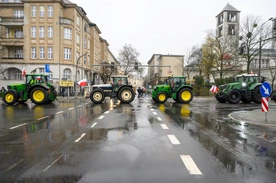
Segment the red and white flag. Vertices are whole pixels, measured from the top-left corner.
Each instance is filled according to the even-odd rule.
[[[216,93],[218,91],[218,87],[216,85],[212,85],[212,87],[210,89],[211,92]]]
[[[22,72],[22,76],[25,77],[26,73],[25,67],[23,67]]]
[[[84,79],[79,81],[76,83],[80,86],[87,86],[87,81],[88,80]]]

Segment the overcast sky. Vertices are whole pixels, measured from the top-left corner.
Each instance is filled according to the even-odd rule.
[[[101,37],[109,42],[109,49],[117,59],[119,52],[125,44],[130,44],[141,54],[138,58],[142,64],[146,64],[153,54],[163,54],[186,55],[192,46],[202,44],[206,36],[206,31],[211,30],[215,30],[216,26],[216,17],[228,3],[240,11],[241,11],[241,22],[246,15],[253,15],[260,16],[265,21],[272,17],[276,17],[276,0],[187,0],[69,0],[85,10],[90,21],[97,24],[102,33]]]

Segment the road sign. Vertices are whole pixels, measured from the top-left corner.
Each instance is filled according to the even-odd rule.
[[[271,93],[272,89],[271,91],[271,87],[269,83],[267,82],[263,82],[260,88],[260,92],[263,98],[264,97],[269,97]]]
[[[50,65],[49,64],[45,64],[45,72],[48,73],[50,72]]]
[[[262,97],[262,112],[268,112],[268,98],[264,97]]]

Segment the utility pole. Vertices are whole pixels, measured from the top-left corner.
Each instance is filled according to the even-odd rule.
[[[75,98],[77,98],[77,73],[78,67],[78,63],[80,59],[81,58],[87,54],[88,54],[88,52],[80,56],[77,60],[76,65],[76,69],[75,82]]]

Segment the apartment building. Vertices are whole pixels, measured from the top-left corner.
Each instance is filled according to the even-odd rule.
[[[100,36],[101,32],[97,25],[88,19],[87,14],[83,8],[72,2],[67,0],[9,0],[0,0],[0,74],[1,86],[4,86],[8,83],[22,82],[22,70],[25,69],[27,73],[46,73],[45,66],[47,63],[50,68],[49,76],[56,87],[59,87],[60,80],[65,80],[72,81],[70,85],[70,93],[74,86],[73,82],[86,78],[91,83],[101,72],[101,67],[92,67],[96,64],[100,64],[104,61],[108,63],[117,59],[112,54],[108,48],[108,42]]]
[[[148,71],[149,81],[150,79],[149,85],[153,86],[161,82],[162,78],[164,78],[170,76],[183,76],[184,72],[184,55],[169,55],[171,54],[166,55],[158,54],[154,54],[148,62]]]

